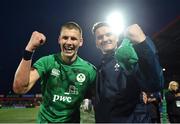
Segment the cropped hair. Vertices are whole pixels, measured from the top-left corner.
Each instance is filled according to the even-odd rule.
[[[64,24],[63,24],[60,31],[62,31],[63,28],[72,29],[78,30],[80,33],[82,37],[82,30],[80,26],[75,22],[71,21],[72,22],[68,22]]]
[[[94,35],[96,30],[101,27],[104,26],[109,26],[107,27],[111,26],[107,23],[105,22],[98,22],[94,24],[92,30],[92,34]]]

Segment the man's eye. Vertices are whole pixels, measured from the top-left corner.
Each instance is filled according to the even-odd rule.
[[[103,39],[103,35],[99,35],[101,36],[97,36],[97,40],[99,40]]]
[[[110,36],[113,34],[110,32],[105,34],[105,35],[109,37]]]
[[[63,38],[64,40],[68,40],[68,36],[63,36]]]
[[[112,32],[110,32],[106,33],[107,34],[97,36],[97,40],[102,40],[104,36],[109,37],[112,35]]]
[[[78,39],[75,37],[71,37],[71,41],[72,39],[73,41]]]

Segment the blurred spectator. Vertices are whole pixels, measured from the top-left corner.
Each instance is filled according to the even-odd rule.
[[[84,99],[83,102],[82,107],[83,111],[86,111],[91,112],[93,107],[92,104],[91,100],[89,99]]]
[[[147,101],[149,108],[149,113],[151,118],[151,122],[154,123],[160,123],[160,108],[159,107],[162,101],[162,98],[160,92],[157,92],[153,93],[147,93],[147,97],[148,97]]]
[[[165,95],[166,100],[167,104],[167,111],[170,123],[180,123],[180,93],[179,86],[178,82],[174,81],[171,81],[169,84],[168,91]]]

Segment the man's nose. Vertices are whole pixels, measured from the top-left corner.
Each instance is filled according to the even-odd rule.
[[[67,44],[72,44],[72,42],[71,37],[68,37],[68,39],[66,41]]]
[[[102,40],[105,41],[109,40],[108,39],[108,36],[104,35],[103,36]]]

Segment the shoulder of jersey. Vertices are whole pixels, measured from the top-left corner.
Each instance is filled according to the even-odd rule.
[[[46,55],[40,58],[53,58],[55,54],[48,54],[50,55]]]
[[[84,62],[95,70],[96,70],[96,67],[94,65],[87,61],[79,57],[80,61],[84,61]]]
[[[40,58],[41,59],[42,59],[49,62],[49,61],[53,61],[55,59],[54,55],[56,54],[48,54],[50,55],[46,55]]]

